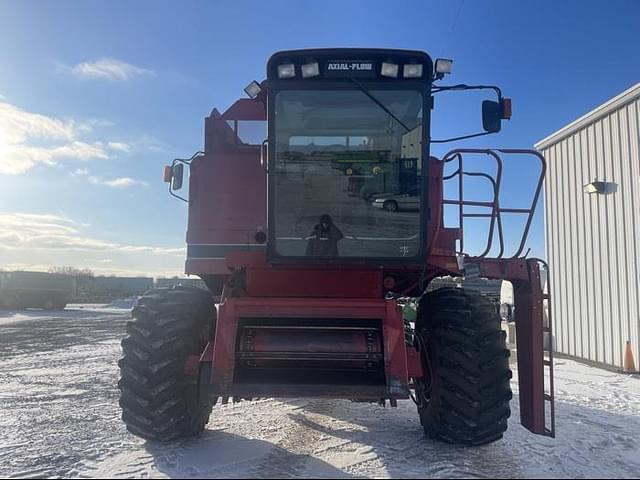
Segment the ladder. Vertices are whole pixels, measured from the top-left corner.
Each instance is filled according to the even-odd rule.
[[[535,261],[542,265],[542,269],[545,273],[546,281],[542,288],[542,298],[543,320],[542,330],[543,338],[543,362],[545,379],[544,384],[545,423],[544,434],[555,439],[555,409],[554,386],[553,357],[553,341],[551,295],[551,281],[549,267],[546,261],[536,258]],[[545,316],[545,300],[547,313]],[[548,380],[548,389],[547,386],[547,378]]]

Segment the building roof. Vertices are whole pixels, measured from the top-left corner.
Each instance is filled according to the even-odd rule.
[[[640,97],[640,81],[623,92],[562,128],[541,140],[535,144],[535,149],[542,150],[547,148],[586,126],[607,115],[624,105]]]

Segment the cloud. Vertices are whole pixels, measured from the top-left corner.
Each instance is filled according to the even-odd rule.
[[[82,232],[88,225],[57,215],[43,214],[7,213],[0,215],[0,249],[9,250],[28,249],[29,251],[36,250],[62,250],[137,253],[149,253],[157,255],[167,255],[184,256],[185,248],[172,248],[152,246],[125,244],[103,240],[86,235]]]
[[[147,182],[135,180],[129,177],[122,177],[112,180],[103,182],[103,184],[111,187],[120,188],[126,188],[138,185],[143,186],[149,186]]]
[[[89,170],[86,168],[79,168],[72,172],[71,171],[71,175],[74,176],[85,176],[89,175]]]
[[[121,240],[111,241],[89,233],[89,225],[62,215],[50,214],[33,214],[17,213],[0,213],[0,257],[2,261],[1,267],[7,270],[30,270],[47,271],[51,266],[62,265],[69,265],[81,268],[89,268],[97,274],[118,275],[170,276],[183,274],[184,268],[185,248],[135,244]],[[122,230],[121,235],[130,232],[128,228]]]
[[[65,121],[39,114],[27,112],[17,107],[6,102],[0,103],[0,116],[4,132],[5,140],[16,142],[29,137],[35,137],[60,140],[74,140],[76,127],[73,121]]]
[[[94,184],[103,185],[115,188],[127,188],[135,186],[140,186],[147,187],[150,185],[146,182],[142,181],[133,179],[129,177],[122,177],[116,178],[112,180],[105,180],[99,177],[92,176],[89,177],[89,181]]]
[[[130,145],[127,144],[122,142],[108,142],[108,144],[107,144],[110,149],[125,153],[130,153],[131,149]]]
[[[110,120],[103,119],[101,118],[95,118],[85,121],[84,123],[90,130],[94,127],[103,128],[116,126],[116,123]]]
[[[53,235],[74,233],[82,224],[61,216],[50,214],[33,214],[15,213],[13,214],[0,214],[0,238],[7,238],[9,234],[14,237],[22,232],[34,232],[45,235]]]
[[[159,153],[167,156],[184,154],[184,152],[174,147],[174,146],[149,135],[142,135],[136,138],[131,138],[127,144],[126,144],[130,151],[150,152]]]
[[[108,159],[110,155],[101,142],[89,142],[82,140],[81,135],[85,132],[90,131],[92,127],[72,120],[64,120],[26,111],[6,102],[0,102],[0,174],[14,175],[23,174],[38,164],[55,165],[62,159],[90,160],[95,159]]]
[[[116,81],[126,81],[144,75],[151,76],[156,75],[154,71],[149,69],[141,68],[114,58],[103,58],[90,62],[83,62],[71,67],[66,67],[73,75],[79,78],[90,79],[104,79]]]

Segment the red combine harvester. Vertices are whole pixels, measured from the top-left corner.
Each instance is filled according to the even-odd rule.
[[[504,279],[513,282],[517,317],[517,343],[521,423],[533,433],[554,436],[552,355],[548,348],[551,324],[543,318],[544,293],[539,279],[543,261],[522,255],[545,172],[545,160],[537,151],[457,149],[438,159],[430,155],[430,144],[499,132],[502,120],[510,117],[511,102],[494,86],[436,85],[451,69],[451,60],[433,60],[424,52],[374,49],[331,49],[278,52],[268,60],[266,82],[252,82],[245,90],[250,98],[237,100],[223,115],[216,110],[205,120],[205,149],[188,159],[176,159],[164,172],[171,194],[189,203],[186,273],[201,276],[210,291],[184,287],[162,288],[147,292],[134,310],[123,344],[120,387],[124,422],[131,433],[157,441],[202,433],[215,403],[262,397],[327,397],[396,405],[399,398],[415,401],[422,426],[430,437],[461,444],[478,445],[500,439],[507,427],[511,400],[509,354],[497,309],[480,293],[460,288],[443,288],[425,293],[432,279],[444,275]],[[445,140],[430,139],[430,119],[434,95],[447,90],[491,90],[498,99],[482,102],[484,132]],[[527,157],[541,164],[531,208],[505,208],[499,203],[503,158]],[[484,218],[490,227],[485,252],[475,256],[465,254],[464,220],[469,217]],[[523,236],[515,251],[507,254],[502,219],[505,214],[525,216]],[[465,178],[485,179],[494,194],[490,201],[469,201],[464,194]],[[496,174],[466,170],[464,160],[471,156],[489,159]],[[419,297],[415,321],[403,318],[402,301]],[[444,227],[444,211],[447,204],[458,213],[458,227]],[[188,199],[179,196],[185,165],[190,168]],[[456,182],[457,198],[443,199],[445,181]],[[446,164],[455,165],[453,173],[444,176]]]

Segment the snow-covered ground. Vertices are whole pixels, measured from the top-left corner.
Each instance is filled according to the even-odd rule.
[[[565,359],[556,362],[557,436],[556,440],[532,435],[518,424],[518,400],[513,400],[511,425],[503,440],[480,448],[455,447],[425,439],[412,402],[400,402],[397,409],[340,401],[318,400],[261,400],[216,407],[203,437],[167,445],[148,443],[127,434],[119,418],[117,382],[120,341],[130,310],[96,305],[86,306],[72,305],[62,312],[26,311],[0,313],[0,477],[380,477],[640,477],[640,379],[589,367]]]

